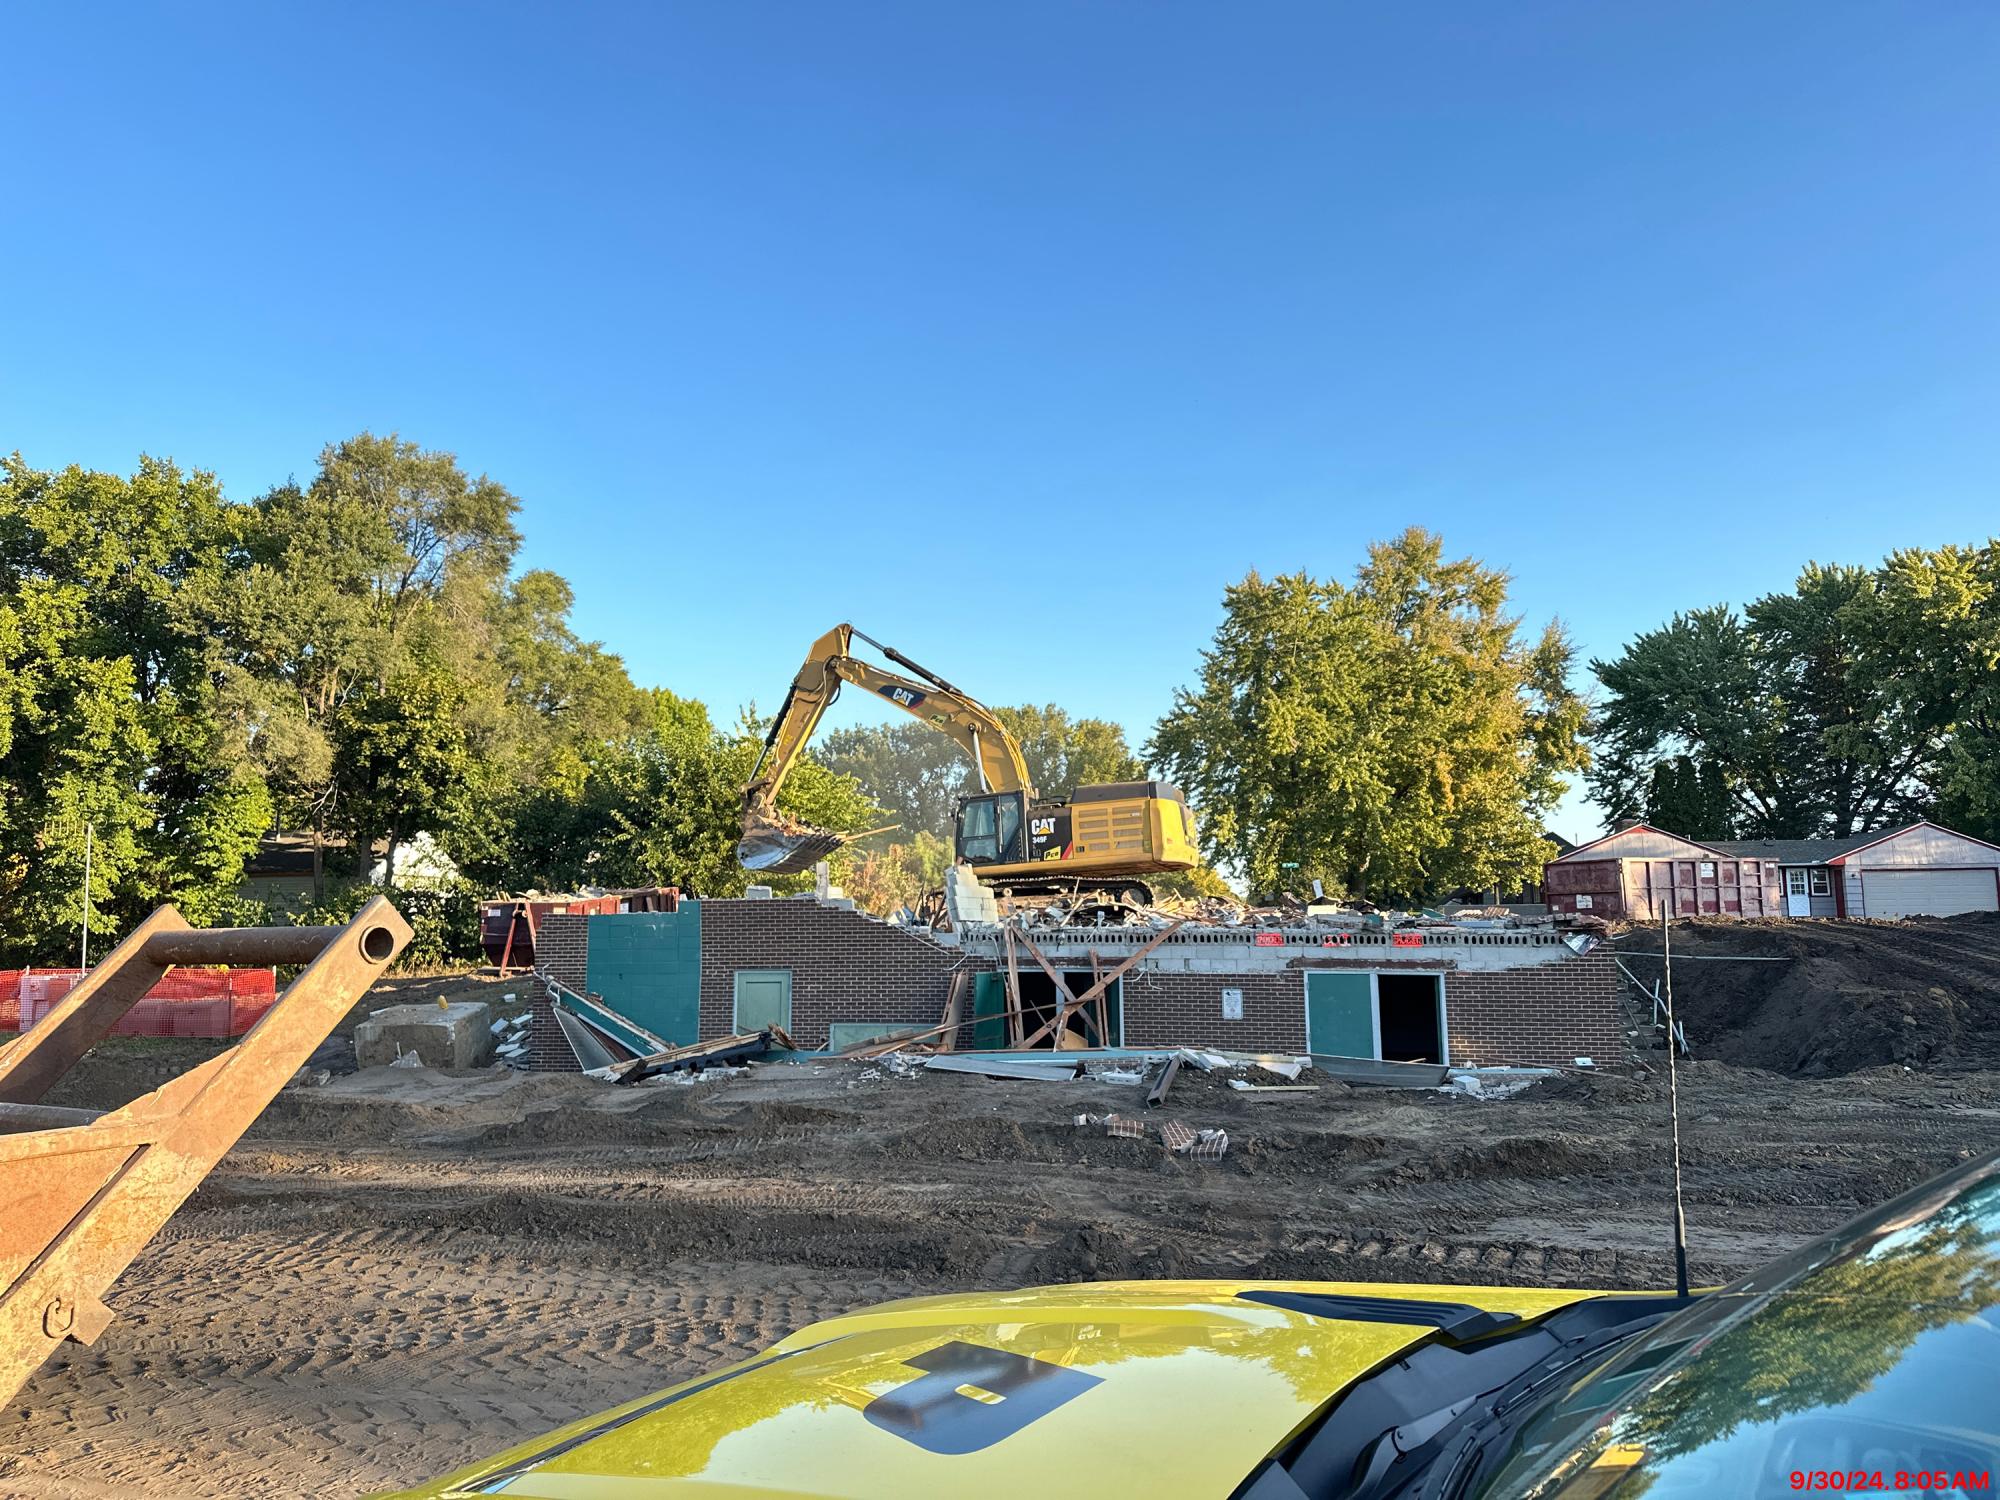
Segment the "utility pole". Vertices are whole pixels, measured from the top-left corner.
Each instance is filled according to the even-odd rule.
[[[1678,1107],[1676,1056],[1678,1049],[1678,1029],[1674,1012],[1669,910],[1663,901],[1661,914],[1664,973],[1664,999],[1666,1011],[1674,1199],[1674,1243],[1678,1296],[1686,1300],[1690,1294],[1687,1256],[1686,1225],[1682,1184],[1682,1165]]]
[[[80,968],[88,971],[89,925],[91,905],[91,878],[94,823],[86,822],[82,902],[82,928]]]

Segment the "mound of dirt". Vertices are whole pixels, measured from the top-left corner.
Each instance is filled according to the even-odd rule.
[[[1697,1053],[1733,1064],[1796,1075],[1825,1076],[1897,1064],[1928,1069],[1974,1069],[2000,1066],[2000,917],[1982,913],[1952,918],[1920,918],[1894,922],[1838,921],[1702,920],[1676,926],[1674,979],[1676,1010]],[[1617,944],[1633,971],[1649,981],[1659,974],[1658,933],[1638,929]]]

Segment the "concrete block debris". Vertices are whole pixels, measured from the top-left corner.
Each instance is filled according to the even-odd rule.
[[[360,1068],[393,1065],[468,1070],[484,1067],[493,1055],[493,1034],[489,1031],[491,1008],[483,1002],[456,1001],[446,1005],[400,1005],[375,1011],[355,1027],[355,1053]],[[402,1056],[415,1056],[416,1063],[400,1063]]]
[[[1547,1078],[1557,1076],[1555,1070],[1532,1068],[1493,1068],[1489,1069],[1452,1069],[1436,1091],[1455,1096],[1489,1101],[1508,1098]]]

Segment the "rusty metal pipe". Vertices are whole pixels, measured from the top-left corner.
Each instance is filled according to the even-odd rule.
[[[0,1134],[64,1128],[89,1124],[102,1117],[103,1111],[31,1104],[0,1103]]]
[[[142,955],[147,961],[163,965],[228,965],[251,966],[310,963],[348,929],[341,926],[269,926],[227,929],[188,929],[155,933],[146,940]],[[382,932],[385,944],[388,938],[387,929],[371,929]],[[361,938],[365,946],[370,933],[364,932]]]

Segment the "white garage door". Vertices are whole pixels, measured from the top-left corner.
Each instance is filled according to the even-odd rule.
[[[1910,915],[1943,915],[2000,908],[2000,892],[1993,869],[1909,871],[1863,870],[1863,886],[1867,917],[1892,917]]]

